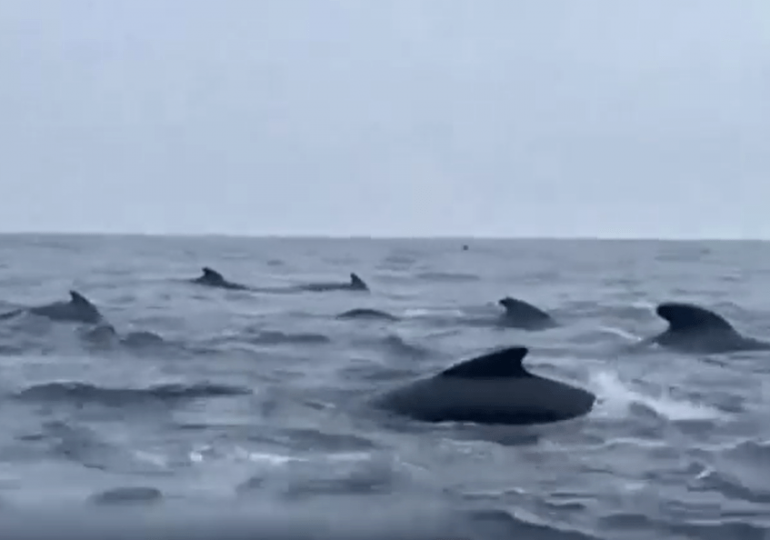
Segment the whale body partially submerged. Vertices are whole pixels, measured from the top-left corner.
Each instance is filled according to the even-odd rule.
[[[336,318],[341,319],[381,320],[392,321],[397,321],[399,318],[387,312],[375,309],[363,308],[356,308],[344,312],[337,315]]]
[[[313,292],[340,291],[344,290],[359,291],[364,291],[368,292],[370,290],[366,282],[355,273],[351,273],[349,282],[322,282],[297,285],[294,289],[299,290]]]
[[[494,351],[459,363],[433,376],[417,380],[387,392],[374,401],[377,406],[388,411],[425,422],[467,422],[484,424],[530,425],[556,422],[584,416],[592,410],[597,396],[587,390],[556,380],[536,375],[528,371],[522,364],[529,351],[527,347],[515,346]]]
[[[202,276],[189,280],[193,283],[206,286],[230,290],[249,290],[249,287],[241,284],[232,282],[224,278],[224,276],[219,272],[209,267],[202,267]]]
[[[123,336],[119,335],[114,326],[108,323],[102,323],[85,331],[81,335],[88,343],[96,347],[107,348],[122,345],[132,348],[154,347],[166,344],[163,338],[153,332],[145,331],[137,331],[129,332]]]
[[[715,312],[694,304],[678,302],[667,302],[659,304],[656,308],[656,314],[663,319],[668,322],[668,328],[660,334],[644,340],[640,344],[655,343],[662,347],[680,352],[697,354],[722,353],[743,351],[770,350],[770,343],[742,335],[724,318]]]
[[[94,324],[104,321],[104,318],[98,309],[93,303],[80,293],[71,289],[69,292],[70,298],[68,301],[59,301],[43,305],[19,309],[0,315],[0,319],[7,319],[25,313],[47,318],[55,321]]]

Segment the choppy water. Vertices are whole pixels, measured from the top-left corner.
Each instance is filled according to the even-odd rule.
[[[0,236],[0,310],[66,298],[67,289],[76,288],[93,300],[119,331],[151,330],[169,342],[160,349],[97,351],[86,348],[70,326],[27,318],[0,323],[0,422],[0,497],[5,509],[66,502],[94,509],[117,488],[151,488],[135,495],[177,508],[200,503],[210,507],[246,504],[262,525],[297,537],[360,538],[563,538],[765,538],[770,526],[770,430],[767,352],[697,359],[656,350],[632,356],[617,352],[631,340],[663,329],[650,307],[662,300],[689,300],[717,309],[748,335],[770,336],[770,244],[728,242],[293,240],[258,239],[28,236]],[[588,386],[601,400],[590,417],[563,425],[527,431],[466,425],[428,425],[381,416],[364,405],[367,396],[493,347],[516,344],[531,346],[530,369]],[[345,292],[274,294],[215,290],[183,283],[207,264],[234,281],[261,286],[344,279],[352,270],[370,283],[372,294]],[[476,322],[499,313],[495,301],[505,295],[519,296],[553,313],[565,326],[536,334]],[[336,320],[333,316],[351,308],[377,308],[405,317],[399,322]]]

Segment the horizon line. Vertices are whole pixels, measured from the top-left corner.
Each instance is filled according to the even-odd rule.
[[[265,233],[261,234],[249,233],[215,232],[185,232],[164,233],[160,232],[70,231],[63,232],[51,231],[19,230],[21,231],[0,231],[0,237],[19,236],[100,237],[138,237],[161,238],[214,238],[296,240],[455,240],[506,241],[618,241],[697,242],[769,242],[770,238],[764,237],[738,237],[732,236],[714,237],[674,236],[666,237],[644,236],[600,236],[578,235],[570,236],[548,235],[521,235],[517,236],[489,235],[459,235],[455,234],[427,235],[369,235],[361,234],[353,235],[331,234]]]

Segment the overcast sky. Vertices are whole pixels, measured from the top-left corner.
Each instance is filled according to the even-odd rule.
[[[369,0],[0,0],[0,231],[381,235],[729,237],[770,237],[770,3],[766,0]]]

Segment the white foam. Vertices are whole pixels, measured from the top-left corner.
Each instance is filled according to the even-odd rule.
[[[630,406],[634,404],[640,404],[653,411],[658,415],[673,421],[692,420],[704,420],[718,418],[723,415],[717,410],[704,404],[696,403],[670,396],[667,392],[661,391],[656,395],[651,395],[636,389],[622,381],[615,372],[602,371],[594,374],[591,379],[592,384],[596,387],[596,392],[602,399],[599,409],[607,414],[621,416],[626,414]]]

